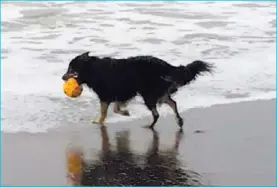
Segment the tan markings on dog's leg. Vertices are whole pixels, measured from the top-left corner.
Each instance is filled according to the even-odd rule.
[[[104,102],[101,102],[101,112],[99,120],[100,125],[101,124],[103,124],[107,116],[107,112],[108,110],[109,104]]]
[[[169,99],[168,99],[164,101],[166,102],[165,103],[169,105],[172,109],[176,115],[177,117],[178,113],[177,107],[175,102]]]
[[[93,121],[93,123],[99,124],[103,125],[106,118],[109,105],[109,103],[104,102],[100,102],[100,115],[97,121]]]
[[[151,129],[155,128],[154,127],[154,126],[156,123],[159,117],[159,114],[155,105],[154,108],[153,106],[151,110],[152,114],[153,120],[151,124],[149,125],[143,126]]]
[[[119,102],[115,102],[114,105],[113,109],[114,113],[119,113],[120,111],[120,103]]]
[[[107,153],[108,154],[110,149],[109,142],[109,138],[106,127],[105,126],[101,126],[100,131],[101,129],[102,144],[102,151],[104,154],[105,157]]]
[[[150,124],[150,128],[153,128],[157,121],[159,117],[159,114],[156,107],[153,107],[151,110],[153,118],[153,121],[151,125]]]
[[[171,98],[169,97],[165,100],[163,101],[170,106],[174,112],[175,114],[176,120],[179,126],[182,127],[183,125],[183,120],[179,114],[176,101],[175,101]]]

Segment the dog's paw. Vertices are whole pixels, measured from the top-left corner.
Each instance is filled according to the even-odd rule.
[[[92,120],[91,123],[100,125],[104,125],[104,123],[97,120]]]

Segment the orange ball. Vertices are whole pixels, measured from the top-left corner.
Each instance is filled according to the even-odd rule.
[[[74,97],[72,98],[80,96],[83,90],[82,86],[78,84],[77,80],[74,78],[69,78],[68,80],[64,82],[63,87],[64,93],[69,97]]]

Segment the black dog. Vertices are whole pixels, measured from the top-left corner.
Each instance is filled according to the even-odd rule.
[[[122,111],[120,106],[138,95],[142,96],[146,106],[152,112],[153,120],[149,127],[153,128],[159,117],[159,114],[156,108],[157,104],[167,103],[172,108],[175,113],[179,127],[182,127],[183,121],[178,112],[176,103],[170,96],[177,91],[179,87],[188,84],[204,72],[212,72],[212,65],[202,61],[195,61],[185,66],[181,65],[177,67],[173,66],[162,60],[152,56],[142,56],[130,57],[125,59],[105,58],[101,58],[94,56],[89,56],[89,51],[74,58],[69,64],[67,72],[63,75],[62,79],[66,80],[71,77],[75,77],[80,84],[85,84],[95,92],[99,98],[101,106],[100,118],[93,123],[103,124],[106,117],[109,104],[115,101],[114,112],[124,115],[129,115],[128,111]]]

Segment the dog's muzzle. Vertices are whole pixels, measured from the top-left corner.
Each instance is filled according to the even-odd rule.
[[[76,72],[72,72],[74,73],[67,73],[62,76],[62,78],[65,82],[66,81],[70,78],[74,78],[77,79],[78,77],[78,73]]]

